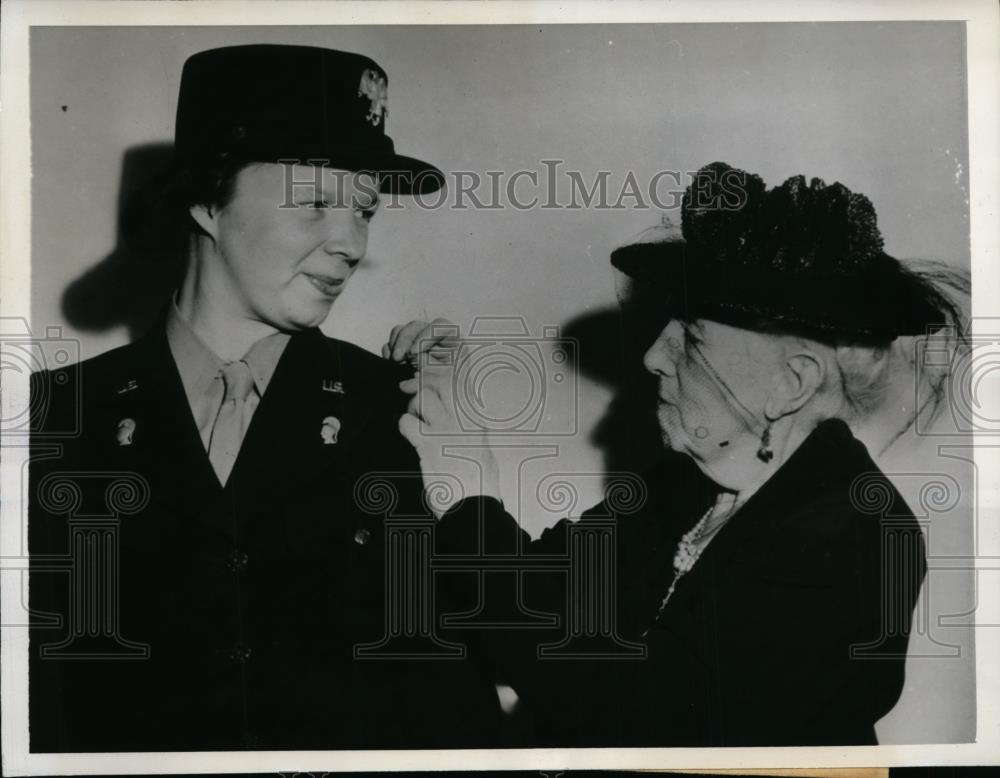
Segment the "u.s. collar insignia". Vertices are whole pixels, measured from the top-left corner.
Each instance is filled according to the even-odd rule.
[[[323,379],[322,386],[323,391],[341,395],[345,394],[345,390],[341,381],[335,381],[331,379]]]
[[[376,127],[383,122],[388,113],[387,102],[387,81],[386,76],[373,69],[366,69],[362,72],[358,92],[358,97],[367,97],[371,103],[365,119]]]
[[[138,389],[139,385],[135,379],[130,379],[123,384],[123,385],[116,389],[116,393],[120,395],[130,392],[134,390]]]

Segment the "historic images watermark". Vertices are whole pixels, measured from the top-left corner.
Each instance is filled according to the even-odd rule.
[[[670,210],[679,208],[688,186],[695,208],[738,211],[746,201],[746,174],[741,170],[713,171],[662,170],[640,175],[630,170],[623,173],[607,170],[585,172],[569,168],[562,159],[540,159],[537,168],[514,170],[453,170],[445,173],[445,185],[432,193],[423,193],[421,181],[438,173],[403,171],[347,171],[323,166],[329,161],[321,159],[282,159],[285,166],[284,197],[279,208],[318,207],[350,207],[362,210],[371,209],[375,203],[388,211],[405,207],[398,191],[412,192],[406,198],[406,206],[427,210],[547,210]],[[312,167],[310,171],[301,171],[302,166]]]

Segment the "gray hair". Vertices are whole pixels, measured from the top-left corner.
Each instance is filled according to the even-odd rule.
[[[834,349],[836,372],[834,379],[839,385],[842,401],[841,418],[848,422],[859,421],[878,411],[885,399],[892,379],[893,346],[840,345]]]
[[[906,262],[907,270],[917,275],[940,296],[938,306],[947,317],[940,329],[917,337],[901,337],[889,343],[877,344],[837,344],[834,349],[835,370],[829,380],[839,386],[841,405],[836,415],[853,425],[861,423],[886,410],[886,402],[900,398],[900,390],[914,390],[908,395],[914,399],[913,411],[900,427],[894,431],[883,448],[883,452],[899,439],[912,425],[918,416],[928,412],[933,419],[941,411],[947,383],[957,356],[969,349],[968,330],[968,299],[971,293],[970,273],[936,261],[924,260]],[[951,358],[930,364],[920,358],[918,343],[928,344],[933,338],[936,353],[946,352]]]

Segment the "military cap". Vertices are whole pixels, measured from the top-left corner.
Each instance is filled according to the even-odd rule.
[[[444,184],[442,172],[426,162],[396,153],[392,139],[385,133],[388,116],[387,74],[378,64],[363,55],[319,47],[292,45],[255,44],[218,48],[193,54],[186,62],[182,73],[175,128],[175,149],[179,159],[195,162],[223,155],[261,162],[298,162],[380,174],[381,189],[400,193],[433,192]]]

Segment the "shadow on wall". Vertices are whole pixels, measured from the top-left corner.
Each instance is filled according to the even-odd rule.
[[[156,143],[132,147],[124,153],[118,201],[117,243],[113,251],[72,282],[63,293],[62,311],[67,322],[81,331],[100,332],[125,325],[132,341],[145,333],[160,315],[172,292],[179,285],[183,272],[184,248],[176,211],[170,208],[160,193],[173,153],[172,144]]]
[[[579,345],[576,368],[581,374],[612,390],[613,398],[591,434],[590,443],[602,451],[606,478],[617,472],[644,473],[663,454],[663,447],[656,414],[656,380],[643,366],[643,356],[666,323],[658,306],[636,305],[631,303],[621,307],[608,307],[585,313],[568,322],[562,330],[566,338],[576,339]]]

